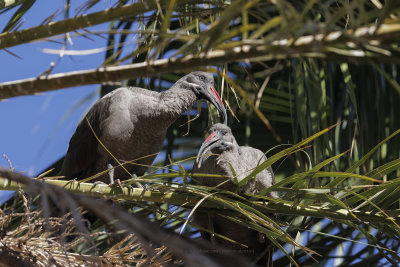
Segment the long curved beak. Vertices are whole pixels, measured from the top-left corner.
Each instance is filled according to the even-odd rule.
[[[227,113],[222,101],[218,93],[212,85],[210,88],[210,89],[212,93],[211,95],[207,97],[207,100],[211,102],[217,109],[222,117],[223,121],[224,124],[227,125]]]
[[[199,150],[198,155],[197,153],[196,161],[198,165],[198,168],[200,168],[203,161],[207,159],[209,155],[207,155],[214,147],[218,145],[217,141],[221,140],[220,139],[220,135],[216,132],[212,132],[208,137],[203,143]]]

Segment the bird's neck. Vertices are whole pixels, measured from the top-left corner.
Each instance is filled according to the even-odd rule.
[[[236,159],[237,158],[240,156],[240,146],[235,142],[237,141],[233,141],[231,145],[223,149],[217,148],[213,149],[211,152],[215,154],[219,154],[221,158],[228,158],[232,157]]]
[[[173,86],[168,90],[161,93],[160,97],[159,106],[162,112],[161,116],[168,125],[167,128],[171,124],[183,114],[187,110],[191,108],[197,99],[195,93],[188,89],[185,89]]]
[[[234,147],[230,147],[230,148],[225,150],[220,153],[222,155],[223,153],[224,157],[226,155],[236,157],[238,157],[240,153],[239,148],[240,147],[236,146]]]

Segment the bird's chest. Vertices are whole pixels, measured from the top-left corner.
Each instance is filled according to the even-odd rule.
[[[212,187],[218,186],[219,188],[232,191],[236,191],[236,186],[234,182],[234,172],[232,172],[232,163],[226,158],[222,155],[218,156],[211,156],[206,159],[203,164],[199,170],[194,172],[209,174],[213,174],[221,176],[219,177],[212,177],[204,176],[198,178],[198,182],[203,185],[207,186]]]

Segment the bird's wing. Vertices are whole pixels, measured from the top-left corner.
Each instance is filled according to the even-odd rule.
[[[121,146],[116,148],[116,139],[122,141],[122,145],[126,145],[122,140],[129,140],[136,127],[144,128],[153,122],[148,119],[142,119],[155,117],[150,108],[156,105],[160,94],[157,92],[135,87],[121,87],[105,95],[94,104],[79,124],[74,134],[71,139],[68,151],[63,164],[62,174],[69,178],[84,178],[99,172],[105,170],[110,156],[100,147],[97,138],[101,139],[105,146],[109,148],[114,146],[115,153],[127,153],[125,149],[121,149],[126,152],[120,152]],[[152,132],[150,136],[161,137],[163,133],[156,133]],[[140,149],[137,147],[134,153],[141,155]],[[138,136],[139,141],[141,136]]]
[[[241,155],[241,159],[240,164],[245,171],[246,175],[248,175],[250,170],[252,170],[267,160],[267,158],[263,152],[257,149],[251,147],[245,146],[241,146],[240,149]],[[255,191],[255,193],[267,188],[275,184],[275,177],[271,166],[270,166],[258,174],[257,175],[255,180],[254,187],[250,187]],[[273,197],[277,196],[274,191],[271,195]]]
[[[100,122],[109,116],[108,106],[109,106],[111,98],[106,95],[95,103],[78,125],[76,130],[69,143],[69,147],[62,168],[62,175],[65,175],[67,179],[76,178],[83,178],[88,176],[94,174],[95,163],[99,156],[97,151],[98,141],[93,133],[94,132],[98,137],[101,135]]]

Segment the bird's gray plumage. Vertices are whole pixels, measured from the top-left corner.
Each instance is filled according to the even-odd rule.
[[[178,80],[170,89],[163,92],[157,92],[135,87],[125,87],[114,90],[97,101],[88,112],[84,119],[80,123],[71,139],[61,172],[67,179],[76,178],[85,178],[106,170],[108,164],[116,166],[116,162],[113,158],[102,146],[95,137],[94,133],[111,153],[121,162],[134,160],[133,163],[124,165],[131,174],[143,175],[156,156],[155,154],[161,150],[167,129],[179,116],[193,105],[197,100],[205,99],[211,102],[220,112],[226,124],[226,111],[219,96],[213,87],[214,83],[212,74],[203,72],[193,72]],[[122,168],[116,168],[114,174],[117,178],[130,177]],[[106,173],[95,179],[104,182],[109,182],[108,174]]]
[[[217,174],[226,176],[228,178],[196,177],[192,179],[197,184],[213,187],[218,186],[222,189],[237,193],[257,193],[269,187],[275,183],[275,178],[272,170],[270,167],[257,174],[255,178],[250,180],[240,188],[234,181],[234,172],[237,176],[237,180],[241,181],[256,167],[262,163],[267,159],[263,152],[257,149],[251,147],[238,145],[229,127],[219,123],[212,126],[209,132],[209,136],[203,143],[199,151],[197,159],[193,166],[192,172],[198,174]],[[248,251],[242,246],[221,238],[215,237],[211,238],[210,234],[202,231],[202,236],[207,239],[211,239],[212,242],[227,248],[241,251],[253,260],[264,251],[270,242],[265,239],[263,235],[256,231],[235,223],[230,220],[223,217],[212,211],[208,212],[196,211],[194,215],[194,222],[203,227],[209,229],[212,227],[216,233],[220,234],[247,246]],[[264,257],[261,261],[262,265],[271,260],[272,252],[270,249],[269,255]],[[276,192],[269,194],[276,199]]]
[[[252,179],[240,188],[233,182],[232,167],[237,176],[238,182],[242,180],[256,167],[267,160],[265,154],[261,151],[252,147],[244,146],[239,146],[229,127],[223,124],[217,123],[210,128],[209,132],[209,136],[200,149],[192,171],[194,173],[203,173],[224,175],[231,178],[226,178],[227,182],[221,185],[220,188],[238,193],[257,193],[264,189],[269,187],[275,183],[275,179],[271,166],[256,175],[255,179]],[[212,187],[219,185],[222,180],[209,177],[200,177],[195,179],[200,184]],[[272,191],[272,196],[276,198],[276,193]]]

